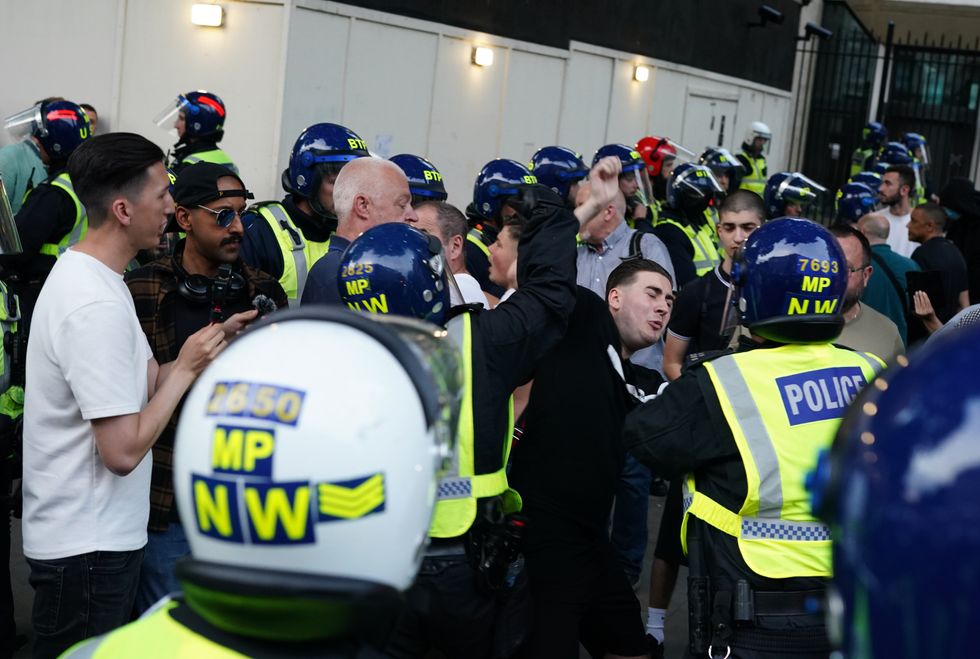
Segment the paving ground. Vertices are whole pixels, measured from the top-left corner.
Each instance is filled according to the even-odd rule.
[[[28,567],[23,557],[20,527],[20,521],[15,519],[13,523],[11,546],[11,574],[15,604],[15,613],[18,629],[22,633],[30,634],[30,614],[33,592],[28,583]],[[686,569],[682,568],[674,598],[668,611],[666,622],[666,658],[671,659],[681,659],[686,644],[687,628]],[[649,545],[643,573],[637,590],[644,618],[646,614],[652,548],[655,543],[664,499],[660,498],[651,498],[649,516]],[[15,659],[28,659],[30,656],[29,643],[15,655]],[[588,655],[583,650],[580,657],[587,659]]]

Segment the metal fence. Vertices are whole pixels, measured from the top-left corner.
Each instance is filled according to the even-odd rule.
[[[978,107],[980,100],[980,37],[973,43],[946,43],[942,37],[930,41],[927,35],[896,38],[891,27],[884,42],[879,42],[842,0],[827,0],[822,23],[835,34],[827,41],[802,41],[796,52],[801,64],[799,69],[797,111],[794,116],[790,164],[830,189],[816,215],[827,223],[834,215],[834,191],[848,179],[852,152],[859,146],[862,127],[873,118],[885,123],[891,139],[900,139],[905,132],[922,133],[928,141],[931,159],[926,175],[929,190],[936,193],[951,176],[969,176],[977,137]]]

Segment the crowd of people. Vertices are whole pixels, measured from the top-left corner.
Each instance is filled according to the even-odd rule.
[[[316,123],[298,135],[282,178],[282,200],[255,200],[231,155],[220,148],[228,109],[216,94],[197,90],[181,95],[157,120],[175,126],[179,140],[168,155],[140,134],[96,131],[95,108],[53,96],[6,120],[6,128],[24,139],[0,150],[0,281],[4,366],[0,404],[3,492],[21,523],[32,588],[33,656],[70,656],[139,656],[143,646],[191,657],[209,642],[245,655],[426,657],[578,657],[580,643],[592,657],[663,657],[664,621],[681,567],[687,566],[691,657],[828,657],[832,647],[825,619],[831,533],[806,490],[854,397],[911,347],[975,321],[980,297],[980,195],[965,178],[931,188],[927,140],[914,132],[890,143],[883,125],[868,123],[828,228],[805,217],[827,189],[800,172],[767,172],[768,126],[753,121],[738,154],[713,146],[698,155],[665,136],[599,146],[590,162],[562,145],[540,148],[526,165],[512,159],[491,159],[476,176],[471,200],[450,200],[438,166],[418,154],[375,157],[358,133],[335,123]],[[420,393],[426,418],[439,418],[455,438],[454,453],[430,473],[430,499],[414,495],[428,531],[385,538],[356,531],[376,514],[409,515],[389,495],[412,475],[405,464],[356,446],[318,425],[353,472],[308,464],[293,448],[288,463],[324,476],[315,496],[271,465],[281,439],[255,420],[289,426],[300,442],[313,430],[297,430],[300,406],[311,412],[303,354],[322,366],[322,386],[358,390],[331,414],[378,415],[382,384],[355,371],[342,345],[305,344],[277,353],[276,318],[296,337],[318,338],[287,321],[318,319],[379,340],[418,385],[418,371],[452,371],[457,411],[442,384]],[[415,556],[411,575],[380,578],[331,555],[366,552],[383,564],[386,543],[395,556]],[[27,639],[15,631],[9,574],[0,588],[0,654],[10,655]],[[419,337],[347,316],[405,316],[429,323]],[[655,547],[647,547],[650,495],[666,496]],[[452,369],[434,356],[408,367],[437,338],[453,346]],[[211,452],[189,450],[184,427],[203,427],[205,417],[224,419],[198,438]],[[634,592],[651,553],[650,596],[645,614]],[[207,397],[191,387],[223,363],[229,374],[209,378]],[[388,475],[359,478],[385,458]],[[241,346],[253,334],[254,368]],[[432,423],[412,441],[431,443]],[[186,646],[157,638],[184,634]],[[307,461],[335,458],[320,448]]]

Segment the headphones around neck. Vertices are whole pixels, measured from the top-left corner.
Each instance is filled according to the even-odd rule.
[[[215,282],[222,277],[220,269],[218,276],[213,278],[197,274],[189,274],[183,267],[175,256],[171,258],[173,270],[176,276],[178,285],[177,290],[181,297],[191,302],[202,304],[211,304],[213,296],[212,292],[215,287]],[[224,295],[225,301],[233,301],[241,299],[247,296],[247,284],[243,276],[232,269],[226,283]]]

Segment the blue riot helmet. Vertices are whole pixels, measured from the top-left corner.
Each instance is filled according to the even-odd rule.
[[[867,124],[862,131],[862,146],[865,148],[878,149],[887,139],[887,129],[881,122],[872,121]]]
[[[443,326],[450,306],[450,287],[441,243],[436,237],[422,232],[403,223],[398,222],[379,225],[367,230],[347,247],[341,258],[338,285],[341,298],[351,310],[406,316],[423,320]]]
[[[739,189],[744,173],[744,169],[740,161],[726,149],[718,147],[709,147],[700,157],[698,162],[710,169],[727,195],[733,193]],[[721,182],[727,179],[727,185]]]
[[[732,273],[733,290],[730,300],[737,300],[737,312],[734,305],[728,305],[723,327],[731,325],[734,313],[738,313],[740,324],[758,336],[781,343],[807,344],[830,342],[843,330],[842,302],[847,286],[849,270],[841,247],[829,231],[813,221],[799,218],[779,218],[765,223],[751,234],[735,257]]]
[[[690,216],[702,213],[712,201],[717,200],[724,196],[724,191],[709,168],[704,165],[692,163],[683,163],[673,169],[668,180],[666,191],[666,203],[670,208],[681,211]]]
[[[223,130],[226,119],[226,108],[224,102],[215,94],[201,90],[179,95],[175,100],[167,104],[155,117],[154,121],[158,126],[165,127],[171,124],[178,113],[184,117],[184,133],[180,137],[180,142],[186,142],[193,138],[205,138],[218,142],[223,138]]]
[[[893,141],[886,144],[879,155],[878,159],[878,163],[888,166],[905,165],[912,165],[914,161],[909,149],[901,142]]]
[[[593,167],[603,158],[609,156],[617,157],[620,161],[622,168],[619,178],[620,189],[623,193],[628,205],[631,205],[631,201],[646,206],[653,202],[652,188],[647,171],[647,166],[640,152],[634,148],[621,143],[612,143],[600,147],[594,155],[592,162]]]
[[[862,171],[850,177],[848,182],[855,183],[863,183],[876,192],[880,186],[882,178],[880,173],[872,171]]]
[[[980,326],[967,326],[931,341],[907,360],[903,356],[866,388],[849,409],[830,452],[822,457],[810,482],[816,513],[830,524],[833,538],[834,576],[828,609],[830,638],[848,658],[891,658],[942,659],[972,655],[975,650],[975,631],[980,625],[980,571],[977,557],[980,553],[980,381],[975,375],[980,367]]]
[[[507,199],[517,195],[520,186],[533,184],[537,183],[537,178],[526,168],[518,162],[508,159],[496,159],[487,163],[481,170],[477,177],[474,185],[473,204],[471,208],[481,220],[489,222],[497,222],[502,206]]]
[[[336,176],[344,164],[356,158],[370,156],[366,143],[355,133],[346,127],[330,123],[317,123],[304,130],[297,139],[290,154],[289,165],[282,175],[282,185],[285,190],[307,200],[314,211],[320,216],[334,218],[332,197],[325,206],[319,195],[320,184],[325,176]]]
[[[5,127],[16,137],[32,136],[36,138],[47,154],[56,171],[65,163],[72,152],[91,136],[88,117],[80,106],[72,102],[63,100],[55,100],[36,104],[30,108],[8,117],[4,120]]]
[[[779,172],[769,177],[765,188],[763,197],[768,219],[786,216],[798,217],[806,215],[808,207],[827,189],[799,172]]]
[[[536,151],[528,164],[528,168],[538,180],[538,182],[551,188],[564,200],[574,206],[574,199],[571,194],[573,186],[587,177],[589,173],[589,169],[582,159],[581,155],[568,148],[557,146],[547,146]]]
[[[396,164],[406,175],[411,193],[413,206],[428,201],[445,201],[448,197],[441,174],[435,166],[428,160],[419,156],[410,154],[401,154],[390,157],[390,161]]]
[[[877,188],[873,189],[863,183],[847,183],[838,190],[837,201],[837,216],[839,220],[851,223],[857,222],[862,216],[875,210],[878,199]]]

